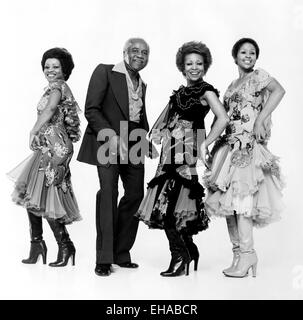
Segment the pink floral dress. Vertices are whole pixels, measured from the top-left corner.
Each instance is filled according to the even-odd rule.
[[[37,110],[39,115],[46,108],[51,91],[56,89],[61,92],[61,99],[55,112],[51,119],[41,128],[38,134],[40,144],[35,146],[35,151],[26,159],[7,175],[15,181],[15,188],[12,197],[15,203],[29,209],[32,213],[47,218],[58,219],[63,223],[67,224],[81,219],[76,199],[71,184],[71,177],[69,165],[73,154],[73,143],[79,140],[80,136],[78,111],[80,110],[67,84],[62,80],[49,84],[38,104]]]
[[[206,171],[204,178],[208,191],[205,203],[206,212],[211,216],[225,216],[235,214],[242,214],[248,217],[252,217],[255,226],[263,226],[280,219],[280,214],[283,208],[281,191],[283,186],[278,160],[267,148],[267,143],[270,137],[271,121],[270,117],[265,121],[266,137],[261,143],[257,142],[253,132],[254,122],[263,108],[268,98],[269,93],[266,87],[272,79],[268,73],[260,68],[250,74],[245,82],[237,86],[232,83],[227,90],[224,97],[224,104],[230,118],[230,122],[226,129],[226,134],[219,138],[212,151],[213,156],[211,170]]]

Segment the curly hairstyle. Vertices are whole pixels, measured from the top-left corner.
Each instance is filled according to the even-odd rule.
[[[61,65],[65,81],[68,80],[71,73],[74,67],[74,64],[72,56],[68,51],[64,48],[55,47],[48,50],[43,54],[41,62],[42,70],[44,70],[46,60],[54,58],[59,60]]]
[[[232,51],[232,55],[235,61],[237,57],[237,55],[241,47],[244,43],[248,43],[252,44],[255,48],[256,52],[256,58],[258,59],[260,51],[259,47],[256,41],[250,38],[242,38],[236,42],[233,46]]]
[[[176,56],[176,63],[177,67],[182,74],[184,74],[185,65],[184,64],[185,56],[192,53],[196,53],[202,56],[204,60],[204,69],[205,73],[206,73],[210,66],[212,62],[212,57],[210,51],[206,45],[204,43],[195,41],[192,41],[185,43],[179,48],[177,53]]]

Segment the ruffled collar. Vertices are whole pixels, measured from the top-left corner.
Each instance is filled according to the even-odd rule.
[[[180,108],[183,109],[187,109],[197,105],[201,105],[200,99],[203,94],[204,94],[205,86],[207,83],[202,80],[192,85],[194,86],[189,86],[189,87],[181,85],[179,89],[175,91],[173,91],[173,95],[170,98],[171,102],[175,104]]]

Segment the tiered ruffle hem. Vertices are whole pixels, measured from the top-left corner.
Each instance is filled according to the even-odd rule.
[[[176,228],[178,231],[185,230],[189,234],[196,234],[200,231],[207,229],[208,225],[209,219],[204,210],[202,199],[204,195],[204,189],[197,181],[191,180],[181,177],[178,173],[171,170],[151,180],[148,185],[148,189],[146,195],[141,204],[136,215],[137,217],[151,228],[163,229],[165,224],[166,214],[173,214],[175,222]]]
[[[39,167],[42,159],[42,154],[41,149],[33,153],[7,175],[15,182],[15,187],[12,196],[13,202],[26,208],[36,215],[51,219],[57,219],[66,224],[81,220],[76,199],[73,192],[69,176],[61,178],[56,183],[56,175],[54,182],[48,185],[46,174],[46,170]]]
[[[233,215],[234,211],[238,214],[242,214],[248,217],[252,217],[254,225],[260,227],[266,226],[270,223],[280,220],[282,211],[284,207],[282,200],[282,195],[281,191],[284,185],[281,175],[277,157],[270,153],[266,146],[254,141],[254,146],[250,160],[246,159],[247,164],[235,161],[234,152],[228,144],[223,145],[216,153],[213,160],[211,171],[206,172],[204,178],[204,182],[209,191],[205,203],[206,212],[211,216],[224,216]]]

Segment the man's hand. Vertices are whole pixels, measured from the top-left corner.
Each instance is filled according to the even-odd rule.
[[[160,129],[153,129],[151,135],[151,139],[154,143],[158,145],[161,144],[162,135]]]
[[[111,155],[114,156],[118,154],[119,156],[120,154],[121,159],[124,160],[124,157],[127,151],[127,148],[125,143],[117,134],[110,139],[109,150]]]
[[[110,139],[109,148],[109,150],[111,155],[117,155],[119,151],[119,140],[120,140],[119,136],[116,135],[114,136]]]

